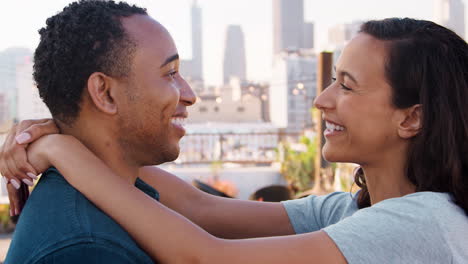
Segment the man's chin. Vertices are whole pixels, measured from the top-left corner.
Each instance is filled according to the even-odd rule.
[[[152,164],[148,164],[145,166],[154,165],[159,165],[167,162],[171,162],[176,160],[179,157],[180,151],[178,147],[177,150],[161,152],[162,153],[158,153],[158,156],[154,159],[148,162]]]

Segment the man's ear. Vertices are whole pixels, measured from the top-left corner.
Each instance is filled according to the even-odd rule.
[[[88,93],[94,105],[98,110],[108,114],[117,114],[117,105],[115,100],[113,97],[113,93],[112,89],[113,89],[111,78],[103,73],[99,72],[95,72],[88,77],[87,87]]]
[[[416,104],[404,110],[403,111],[403,117],[400,122],[398,128],[398,135],[402,138],[408,139],[417,135],[419,132],[422,126],[422,105],[420,104]]]

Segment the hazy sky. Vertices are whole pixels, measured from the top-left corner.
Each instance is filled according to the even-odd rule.
[[[226,25],[231,24],[240,24],[245,34],[247,62],[247,73],[249,78],[257,81],[268,80],[271,74],[272,48],[272,0],[198,0],[199,4],[202,8],[204,43],[203,47],[204,55],[204,75],[208,84],[219,84],[222,80],[222,59],[224,46]],[[305,0],[305,20],[315,22],[315,30],[316,46],[324,47],[326,43],[328,28],[333,25],[357,20],[378,19],[388,17],[409,17],[432,20],[433,14],[433,0]],[[45,25],[46,18],[53,15],[72,1],[66,0],[1,0],[0,17],[0,51],[12,46],[23,46],[34,50],[38,43],[38,35],[37,30]],[[191,58],[190,7],[192,0],[128,0],[148,9],[150,15],[167,27],[174,39],[182,58]],[[465,5],[465,14],[468,14],[468,9]]]

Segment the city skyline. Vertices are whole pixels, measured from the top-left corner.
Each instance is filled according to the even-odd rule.
[[[271,67],[273,48],[272,0],[259,0],[253,1],[243,0],[231,1],[199,0],[198,5],[202,8],[203,24],[203,70],[206,83],[210,85],[222,85],[222,68],[226,30],[229,24],[238,24],[242,26],[245,36],[247,75],[248,80],[267,81],[271,78]],[[334,25],[351,22],[358,20],[377,19],[392,16],[406,16],[422,19],[433,20],[433,0],[418,0],[410,1],[396,0],[391,2],[366,0],[355,1],[333,0],[326,1],[304,0],[304,21],[315,23],[315,47],[319,50],[327,49],[328,29]],[[51,16],[73,1],[65,0],[33,1],[20,0],[5,2],[0,15],[0,34],[4,36],[0,42],[0,52],[12,46],[25,47],[34,50],[38,42],[37,30],[44,25],[46,18]],[[170,3],[149,0],[127,1],[148,8],[148,13],[163,24],[171,33],[177,45],[182,59],[191,59],[192,53],[191,18],[190,13],[193,0],[175,0]],[[16,25],[11,27],[5,25]],[[467,6],[465,1],[465,11]]]

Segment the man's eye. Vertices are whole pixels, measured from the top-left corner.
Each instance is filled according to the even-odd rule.
[[[174,76],[179,72],[175,71],[171,71],[171,73],[170,71],[168,75],[172,78],[176,77]]]

